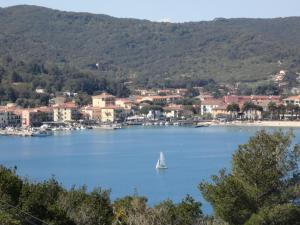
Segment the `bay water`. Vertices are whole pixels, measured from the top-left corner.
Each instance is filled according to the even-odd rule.
[[[132,127],[113,131],[103,130],[87,130],[57,133],[53,136],[42,138],[29,138],[4,136],[0,136],[0,164],[9,167],[17,166],[19,176],[28,177],[32,182],[45,180],[54,176],[64,187],[69,188],[75,186],[87,185],[88,189],[91,190],[96,187],[111,189],[111,196],[113,200],[128,195],[139,194],[147,197],[150,207],[168,198],[178,203],[188,193],[203,204],[202,208],[204,212],[210,214],[212,210],[209,204],[203,200],[197,187],[202,180],[210,181],[210,175],[217,174],[220,169],[225,168],[230,169],[232,155],[239,145],[244,143],[261,128],[247,127],[230,127],[212,126],[203,128],[181,127]],[[164,152],[168,170],[157,171],[155,167],[160,151]],[[300,129],[295,129],[294,133],[296,137],[294,142],[300,142]]]

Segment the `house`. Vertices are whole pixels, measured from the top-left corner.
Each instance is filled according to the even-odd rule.
[[[300,106],[300,95],[296,95],[298,96],[291,96],[287,98],[283,99],[284,105],[293,104],[291,105],[296,105]]]
[[[152,96],[142,97],[144,98],[140,99],[140,102],[147,101],[153,102],[153,104],[159,104],[157,105],[166,104],[173,103],[177,100],[182,99],[182,96],[178,95],[170,95],[164,96],[154,95],[156,96]]]
[[[152,91],[154,90],[140,89],[136,89],[134,92],[134,94],[144,96],[152,96],[156,95],[156,92]]]
[[[221,99],[206,99],[208,100],[203,100],[201,103],[201,115],[210,114],[212,114],[214,108],[216,108],[224,104],[223,100]]]
[[[87,106],[83,108],[82,107],[81,111],[83,115],[84,115],[86,119],[99,121],[104,122],[115,122],[117,118],[124,110],[123,108],[117,106],[105,107],[99,107]]]
[[[115,106],[115,102],[116,100],[115,96],[109,94],[104,92],[105,93],[99,94],[101,95],[92,96],[92,106],[95,107],[108,107]]]
[[[86,106],[81,109],[81,113],[84,115],[85,119],[92,120],[99,120],[100,122],[101,118],[101,109],[100,107]]]
[[[58,96],[49,100],[50,105],[53,105],[62,104],[66,102],[66,97],[62,96]]]
[[[86,109],[85,111],[89,113],[92,117],[93,119],[98,120],[102,122],[113,122],[115,121],[118,114],[123,111],[124,108],[128,108],[127,109],[131,107],[131,101],[128,99],[116,99],[115,96],[111,95],[107,93],[102,93],[102,94],[94,96],[92,96],[92,105],[91,107]]]
[[[21,126],[21,114],[16,106],[17,105],[13,103],[9,103],[5,106],[0,106],[0,127],[8,127],[6,126],[12,127],[16,127]]]
[[[272,80],[276,82],[280,82],[283,81],[286,75],[286,71],[282,70],[278,73],[276,74],[272,77]]]
[[[282,101],[281,100],[280,96],[271,96],[259,95],[243,96],[231,95],[227,95],[229,96],[224,96],[224,103],[228,105],[235,103],[238,104],[241,109],[246,102],[250,102],[254,103],[254,104],[262,107],[264,112],[268,110],[268,105],[270,102],[274,102],[277,105],[281,104]]]
[[[38,94],[44,94],[45,93],[45,89],[41,88],[36,88],[35,92]]]
[[[187,92],[187,89],[183,88],[185,89],[182,88],[180,89],[175,89],[175,93],[181,96],[185,96]]]
[[[119,107],[124,108],[126,110],[131,110],[132,106],[134,105],[133,101],[128,98],[117,98],[115,101],[115,105]]]
[[[213,118],[224,117],[226,117],[230,115],[230,112],[227,111],[227,106],[226,104],[222,104],[218,106],[214,108],[213,108],[211,113]]]
[[[69,91],[65,91],[64,93],[63,91],[63,95],[67,97],[74,97],[78,96],[78,93],[73,92]]]
[[[246,110],[248,111],[244,111],[243,114],[243,118],[247,120],[261,120],[262,118],[262,112],[259,110]]]
[[[72,121],[80,119],[80,112],[76,104],[72,102],[66,102],[68,103],[58,104],[53,106],[53,120],[56,122],[61,121],[59,122]]]
[[[183,113],[184,109],[182,105],[171,104],[163,108],[164,112],[164,116],[167,118],[181,118],[181,117]]]
[[[21,125],[21,116],[17,114],[16,115],[13,111],[5,110],[0,110],[0,128],[9,127],[16,127]]]
[[[106,108],[101,108],[101,122],[114,122],[115,120],[115,108],[113,107],[104,107]]]
[[[53,108],[49,107],[42,107],[38,108],[24,109],[21,110],[22,120],[22,126],[24,127],[28,127],[41,126],[43,122],[52,122],[54,114],[53,113]]]

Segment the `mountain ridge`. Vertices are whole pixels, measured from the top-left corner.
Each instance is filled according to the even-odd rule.
[[[22,5],[4,8],[0,8],[0,55],[4,56],[8,55],[18,60],[25,61],[35,60],[60,64],[71,64],[83,70],[87,70],[100,75],[122,76],[144,84],[156,85],[162,82],[174,82],[182,80],[213,79],[224,82],[233,81],[250,81],[265,80],[280,69],[292,70],[296,71],[300,70],[300,17],[291,17],[268,19],[259,19],[239,18],[227,19],[221,18],[209,21],[178,23],[155,22],[129,18],[117,18],[102,14],[78,13],[55,10],[37,6]],[[101,66],[95,67],[96,63]]]

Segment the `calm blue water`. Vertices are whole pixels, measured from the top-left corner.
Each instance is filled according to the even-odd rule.
[[[90,190],[95,187],[112,188],[112,199],[133,194],[136,188],[138,194],[147,196],[150,206],[168,198],[178,202],[187,194],[190,194],[199,201],[203,202],[203,210],[207,213],[211,212],[210,206],[203,200],[197,187],[201,180],[208,180],[211,175],[217,173],[222,167],[230,168],[231,156],[238,145],[246,142],[258,129],[254,128],[215,127],[201,128],[168,127],[154,128],[136,127],[112,131],[91,130],[87,131],[76,131],[45,138],[0,137],[0,163],[8,167],[17,166],[19,175],[28,177],[33,181],[39,181],[47,179],[53,175],[66,187],[77,186],[87,184]],[[156,172],[155,166],[160,150],[164,152],[169,169],[162,172]],[[296,142],[300,142],[300,130],[295,130]]]

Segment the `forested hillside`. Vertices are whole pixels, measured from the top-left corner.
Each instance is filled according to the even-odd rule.
[[[211,78],[217,81],[253,81],[266,79],[280,69],[287,69],[296,72],[300,69],[300,18],[296,17],[272,19],[218,19],[209,22],[173,23],[160,23],[143,20],[113,18],[109,16],[84,13],[77,13],[65,12],[34,6],[17,6],[13,7],[0,9],[0,55],[4,57],[10,56],[17,61],[51,63],[59,66],[67,64],[92,73],[100,77],[106,76],[128,78],[139,84],[155,85],[168,84],[190,80],[207,79]]]

